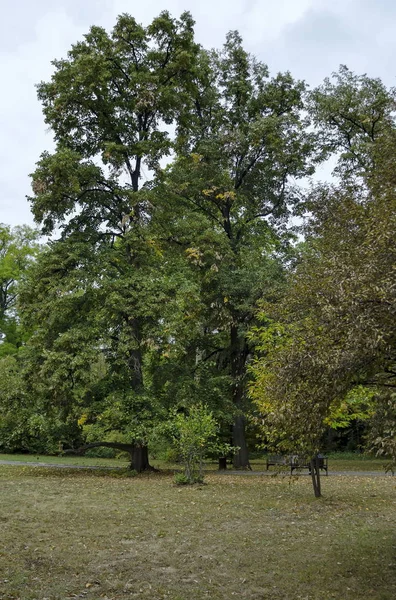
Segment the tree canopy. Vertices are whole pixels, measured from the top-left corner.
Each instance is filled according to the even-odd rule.
[[[25,321],[35,332],[31,340],[27,371],[32,387],[76,417],[86,415],[87,423],[108,420],[102,434],[117,429],[146,453],[150,425],[178,398],[179,407],[191,405],[191,394],[200,402],[211,390],[212,406],[227,430],[232,422],[233,443],[241,450],[235,454],[235,467],[249,465],[245,433],[245,416],[249,406],[246,391],[246,367],[252,351],[246,333],[255,319],[256,301],[281,283],[282,277],[281,255],[286,252],[289,234],[283,229],[292,208],[300,201],[290,180],[311,174],[320,154],[314,150],[315,133],[309,132],[303,111],[305,86],[286,73],[270,79],[267,67],[247,54],[236,31],[229,34],[221,51],[205,51],[193,41],[193,19],[186,13],[177,21],[164,12],[145,29],[127,15],[120,16],[111,34],[94,26],[82,41],[73,46],[66,59],[55,61],[52,80],[37,87],[47,123],[53,131],[58,146],[53,154],[43,154],[32,177],[32,211],[45,233],[60,232],[33,272],[21,298]],[[92,387],[90,373],[98,361],[104,365],[101,377]],[[113,428],[110,407],[118,407],[123,424]]]
[[[343,69],[340,74],[347,79],[333,89],[327,81],[326,89],[328,97],[315,93],[323,111],[330,107],[345,117],[344,124],[353,122],[360,141],[351,143],[351,155],[341,154],[338,172],[342,175],[338,185],[317,185],[311,191],[306,206],[310,212],[305,229],[305,242],[300,260],[291,274],[289,286],[282,302],[275,310],[267,306],[263,307],[264,326],[259,332],[262,357],[255,365],[256,382],[251,391],[265,416],[265,428],[274,443],[289,450],[298,447],[307,452],[319,452],[324,428],[330,415],[341,408],[348,410],[348,403],[359,397],[372,421],[371,445],[379,452],[395,458],[394,432],[395,400],[395,340],[394,322],[396,306],[395,289],[395,219],[396,211],[394,187],[395,128],[390,116],[393,106],[393,99],[378,82],[362,78],[356,79]],[[337,120],[337,134],[342,144],[350,137]],[[332,131],[336,128],[334,118],[323,112]],[[346,83],[352,86],[345,100],[344,96]],[[373,116],[379,104],[382,114]],[[358,159],[361,166],[359,172],[354,171]],[[363,84],[360,90],[351,83]],[[370,117],[373,124],[367,129]],[[366,125],[359,128],[359,120]]]
[[[0,352],[16,354],[26,331],[22,353],[4,363],[4,397],[26,409],[26,423],[34,413],[47,420],[49,439],[57,435],[68,449],[100,445],[128,450],[135,470],[149,469],[148,447],[165,421],[180,422],[202,405],[219,425],[224,448],[232,440],[234,467],[249,468],[246,419],[258,411],[264,419],[267,441],[291,451],[317,452],[324,427],[345,410],[371,415],[376,445],[391,453],[394,369],[394,157],[395,151],[394,96],[379,80],[355,75],[345,67],[312,92],[288,72],[271,77],[267,66],[246,52],[238,32],[229,32],[222,49],[209,51],[195,43],[193,18],[187,12],[175,20],[165,11],[145,28],[127,14],[121,15],[110,33],[95,26],[60,60],[54,60],[51,80],[38,84],[38,96],[56,143],[55,151],[42,153],[32,177],[31,207],[36,222],[51,240],[36,257],[36,233],[26,229],[0,229],[0,326],[4,339]],[[329,155],[338,157],[334,184],[313,184],[308,191],[302,184]],[[298,244],[292,219],[297,215],[305,218],[304,241]]]

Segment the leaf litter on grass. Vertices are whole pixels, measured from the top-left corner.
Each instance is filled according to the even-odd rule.
[[[170,476],[139,477],[126,479],[67,472],[61,477],[47,473],[39,477],[33,469],[17,472],[9,470],[0,469],[1,485],[0,491],[2,535],[0,539],[0,580],[6,580],[4,593],[25,600],[74,597],[125,599],[133,597],[145,599],[212,598],[220,600],[236,597],[252,600],[308,598],[312,600],[326,600],[330,598],[361,600],[368,597],[374,600],[392,600],[395,596],[395,574],[391,566],[392,532],[395,522],[395,482],[390,478],[328,478],[324,484],[324,499],[313,499],[309,479],[301,478],[291,486],[285,479],[208,475],[206,487],[174,488]]]

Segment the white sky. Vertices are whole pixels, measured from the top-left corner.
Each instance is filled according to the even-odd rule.
[[[395,86],[396,68],[394,58],[396,54],[396,0],[196,0],[145,0],[141,3],[130,0],[0,0],[0,79],[2,86],[0,97],[0,221],[12,225],[32,222],[29,205],[25,198],[30,192],[29,175],[43,150],[52,148],[51,136],[44,125],[34,84],[49,79],[52,72],[51,60],[65,56],[68,49],[95,23],[111,29],[119,13],[127,12],[146,25],[163,10],[168,9],[174,17],[188,9],[196,19],[196,39],[206,47],[221,47],[227,31],[238,28],[244,39],[245,47],[268,65],[272,74],[289,69],[296,78],[303,78],[312,86],[317,85],[341,64],[345,64],[354,71],[382,78],[388,86]]]

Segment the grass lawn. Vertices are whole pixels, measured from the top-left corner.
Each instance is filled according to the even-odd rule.
[[[71,456],[73,455],[57,456],[39,455],[31,454],[0,454],[0,461],[26,462],[33,463],[59,464],[66,465],[91,466],[122,467],[128,466],[128,457],[125,453],[125,458],[115,459],[102,458],[82,456]]]
[[[74,598],[100,599],[189,600],[244,598],[250,600],[394,600],[396,593],[395,527],[396,523],[396,477],[323,477],[323,499],[314,500],[309,478],[264,477],[208,475],[205,486],[175,487],[169,475],[155,474],[121,478],[111,472],[41,469],[0,465],[0,600],[62,600]]]
[[[328,464],[329,472],[348,471],[384,471],[386,465],[390,462],[389,459],[377,458],[369,456],[359,455],[355,455],[351,453],[335,453],[328,455]],[[262,471],[266,470],[266,463],[265,459],[253,459],[251,463],[253,470]],[[271,471],[275,471],[275,467],[270,467]]]
[[[55,464],[86,466],[96,466],[117,467],[121,468],[128,466],[129,458],[127,454],[123,454],[119,459],[98,458],[83,456],[74,456],[70,455],[60,456],[34,455],[22,454],[0,454],[0,460],[23,462]],[[350,453],[337,453],[329,455],[329,472],[342,471],[383,471],[385,466],[390,460],[375,458],[368,456]],[[151,464],[157,468],[169,470],[170,469],[181,469],[180,465],[165,463],[159,460],[151,459]],[[254,471],[266,471],[266,462],[264,458],[251,460],[251,466]],[[212,470],[217,470],[218,466],[217,462],[207,463],[207,469]],[[270,471],[275,471],[273,466]]]

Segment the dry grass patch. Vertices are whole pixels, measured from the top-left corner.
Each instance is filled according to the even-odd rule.
[[[325,499],[313,499],[309,478],[302,477],[290,484],[289,478],[209,475],[205,486],[174,487],[170,476],[154,475],[131,478],[117,478],[95,472],[40,469],[2,466],[0,472],[0,600],[62,600],[76,598],[117,600],[126,598],[184,600],[245,598],[251,600],[327,600],[331,598],[342,600],[392,600],[396,597],[395,518],[395,498],[396,478],[326,478],[324,482]]]

